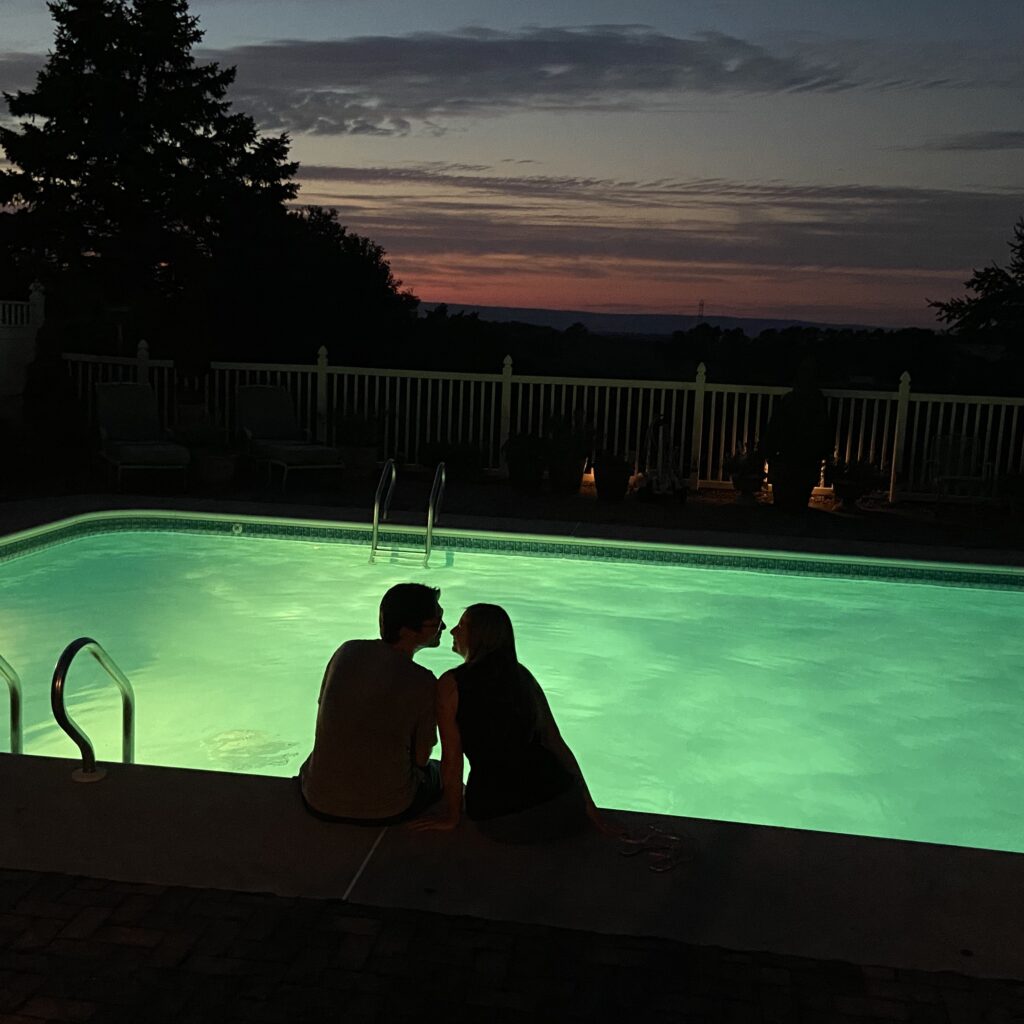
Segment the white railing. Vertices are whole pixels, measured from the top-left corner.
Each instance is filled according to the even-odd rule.
[[[30,327],[32,306],[30,302],[0,301],[0,327]]]
[[[29,301],[0,300],[0,420],[11,418],[20,418],[27,375],[27,368],[33,359],[37,334],[45,318],[45,295],[42,286],[37,282],[31,286]]]
[[[275,384],[289,389],[302,422],[319,440],[344,442],[345,420],[355,418],[374,420],[381,431],[379,455],[417,464],[428,444],[472,446],[480,451],[486,468],[501,467],[503,445],[511,435],[586,428],[595,447],[623,455],[690,478],[692,487],[726,485],[725,458],[739,447],[756,444],[784,387],[708,383],[703,363],[691,382],[516,375],[507,356],[501,373],[484,374],[331,366],[322,348],[316,365],[213,363],[201,382],[208,415],[229,434],[233,429],[235,393],[242,384]],[[909,375],[903,374],[898,391],[824,390],[835,425],[834,454],[837,459],[872,461],[890,482],[890,498],[934,495],[946,479],[969,483],[972,494],[992,495],[999,477],[1024,472],[1024,398],[912,394]],[[94,383],[141,379],[154,385],[166,424],[174,424],[178,378],[172,361],[150,359],[146,343],[141,341],[135,358],[69,354],[64,357],[80,398],[91,414]]]

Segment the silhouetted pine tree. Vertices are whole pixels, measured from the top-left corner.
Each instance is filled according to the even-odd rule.
[[[996,264],[976,270],[964,286],[974,295],[950,299],[946,302],[932,301],[928,304],[937,309],[937,318],[952,326],[955,333],[1000,341],[1019,342],[1024,326],[1024,216],[1014,225],[1014,239],[1009,244],[1011,259],[1007,269]]]
[[[179,295],[189,282],[201,277],[228,224],[256,216],[262,221],[285,218],[285,201],[296,196],[295,163],[288,163],[288,136],[260,137],[251,116],[232,112],[225,96],[235,69],[196,63],[191,51],[202,35],[184,0],[56,0],[48,5],[56,25],[55,43],[32,91],[5,95],[11,114],[22,121],[16,128],[0,128],[0,144],[14,168],[0,173],[0,202],[14,208],[0,218],[0,240],[18,265],[80,308],[91,299],[95,310],[114,303],[151,315]]]

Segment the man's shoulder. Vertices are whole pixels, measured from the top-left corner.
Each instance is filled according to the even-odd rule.
[[[332,660],[337,665],[357,665],[394,677],[431,683],[435,682],[435,676],[431,671],[396,651],[386,642],[380,639],[374,640],[357,639],[344,642],[337,650]]]
[[[376,651],[383,651],[388,647],[382,640],[364,639],[351,639],[342,643],[336,653],[339,654],[371,654]]]

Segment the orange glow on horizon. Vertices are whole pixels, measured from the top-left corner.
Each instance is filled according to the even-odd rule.
[[[495,306],[574,310],[597,312],[694,316],[702,299],[706,316],[794,319],[900,327],[938,327],[926,299],[957,294],[963,283],[958,274],[847,269],[726,266],[683,268],[639,261],[547,261],[454,253],[430,260],[395,252],[389,254],[395,274],[426,303],[444,302],[451,306]]]

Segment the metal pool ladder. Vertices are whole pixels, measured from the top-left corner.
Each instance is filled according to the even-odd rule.
[[[445,462],[438,462],[428,504],[425,543],[424,567],[428,566],[432,545],[433,530],[440,513],[440,509],[444,494],[446,475]]]
[[[101,645],[89,637],[80,637],[67,646],[59,658],[54,671],[51,688],[51,707],[57,723],[79,748],[84,764],[71,775],[75,780],[85,782],[99,781],[105,774],[105,770],[97,768],[93,746],[88,738],[67,712],[64,702],[64,690],[66,678],[72,662],[76,655],[86,649],[96,660],[118,686],[122,700],[122,759],[124,763],[134,763],[134,692],[128,679]]]
[[[23,745],[22,738],[21,706],[22,689],[19,676],[12,666],[2,657],[0,657],[0,673],[6,681],[9,689],[10,707],[10,745],[12,754],[21,754]]]
[[[387,519],[388,513],[396,484],[397,474],[394,459],[388,458],[384,465],[376,492],[373,513],[371,539],[370,564],[374,562],[379,539],[380,522]]]

